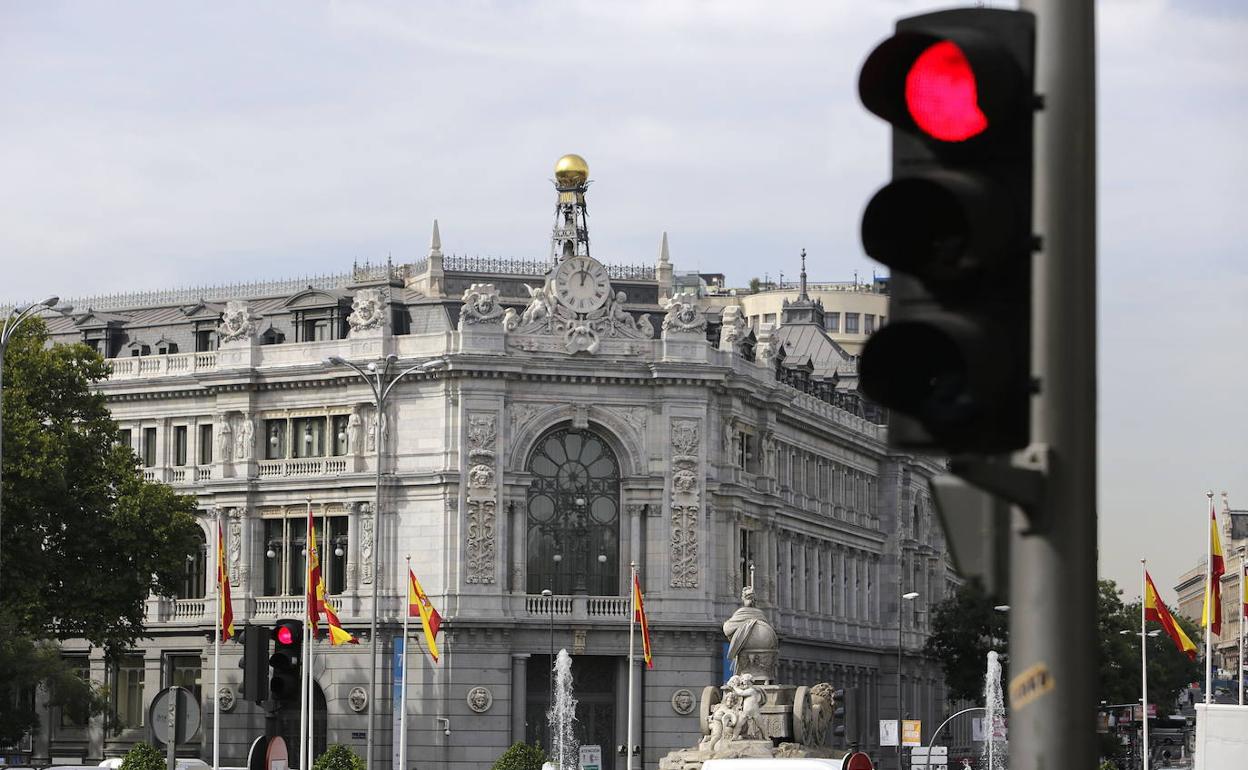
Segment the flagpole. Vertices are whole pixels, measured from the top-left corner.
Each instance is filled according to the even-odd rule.
[[[627,719],[626,750],[627,762],[625,770],[632,770],[634,739],[634,710],[633,706],[635,674],[634,655],[634,636],[638,606],[637,601],[637,570],[635,561],[630,561],[630,577],[629,586],[631,610],[629,614],[628,686],[627,705]]]
[[[221,509],[217,507],[217,576],[216,582],[217,606],[217,614],[216,633],[212,635],[215,642],[212,646],[212,770],[220,770],[221,766],[221,617],[221,608]],[[1241,688],[1241,703],[1243,701]]]
[[[408,655],[410,604],[404,600],[405,607],[403,613],[403,641],[401,674],[402,678],[400,690],[400,722],[399,767],[394,770],[406,770],[407,736],[406,724],[407,720],[407,690],[409,674],[408,669]],[[405,574],[401,582],[407,587],[406,593],[410,593],[410,578]],[[410,574],[410,554],[405,560],[407,570]]]
[[[1146,632],[1147,577],[1146,560],[1141,559],[1142,581],[1142,588],[1140,618],[1141,669],[1142,679],[1142,722],[1143,770],[1149,770],[1148,727],[1148,698],[1146,642],[1148,638]]]
[[[1206,705],[1212,704],[1212,654],[1211,625],[1214,616],[1212,574],[1212,532],[1208,531],[1212,525],[1210,523],[1212,517],[1206,517],[1205,525],[1207,546],[1207,562],[1205,592],[1205,649],[1206,671],[1205,701]],[[1209,490],[1206,494],[1209,501],[1210,513],[1213,509],[1213,492]]]
[[[307,707],[309,692],[310,661],[308,659],[312,629],[311,621],[313,609],[309,600],[311,571],[312,527],[311,499],[307,498],[304,553],[305,559],[305,583],[303,592],[305,608],[303,621],[305,626],[300,653],[302,659],[300,688],[300,739],[298,759],[300,770],[309,770],[310,766],[307,761],[308,731],[308,712]]]
[[[314,667],[313,663],[315,651],[316,634],[306,635],[308,644],[307,663],[307,672],[308,692],[307,696],[308,718],[308,755],[307,770],[311,770],[315,757],[315,688]],[[324,582],[324,568],[320,563],[320,558],[321,551],[318,546],[317,551],[318,566],[322,569],[317,581]],[[319,602],[319,591],[320,587],[319,583],[313,587],[309,596],[313,597],[315,602]],[[323,507],[322,530],[328,544],[327,518],[325,518]],[[313,610],[318,621],[318,629],[321,613],[320,603],[314,603]],[[315,546],[315,527],[313,526],[313,543]],[[308,503],[310,508],[311,504],[310,497]]]

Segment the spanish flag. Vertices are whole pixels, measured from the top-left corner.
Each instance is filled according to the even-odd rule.
[[[1225,563],[1218,530],[1216,514],[1211,497],[1209,504],[1210,516],[1210,551],[1209,584],[1206,589],[1202,611],[1202,625],[1209,629],[1216,635],[1221,635],[1222,613],[1220,590],[1221,577],[1225,572]]]
[[[321,570],[317,548],[316,533],[311,513],[309,510],[308,525],[308,617],[308,627],[313,639],[318,638],[318,621],[320,613],[324,614],[328,628],[328,634],[332,646],[344,644],[359,644],[359,640],[343,628],[334,609],[327,599],[324,578]]]
[[[651,643],[648,628],[648,623],[644,608],[644,603],[638,575],[635,571],[633,577],[633,600],[634,620],[640,624],[641,630],[643,655],[647,668],[653,669]]]
[[[1248,560],[1243,565],[1243,571],[1240,582],[1241,588],[1241,593],[1242,611],[1245,618],[1248,618]]]
[[[409,609],[409,617],[420,616],[427,647],[434,662],[438,662],[439,654],[436,638],[442,619],[424,592],[414,574],[409,567]]]
[[[225,562],[225,553],[223,533],[218,522],[218,533],[217,574],[219,609],[219,626],[222,641],[227,641],[235,636],[230,588]]]
[[[1197,647],[1179,626],[1166,606],[1159,596],[1151,577],[1145,572],[1146,589],[1145,604],[1145,617],[1160,624],[1168,635],[1180,650],[1191,659],[1195,660],[1197,656]]]

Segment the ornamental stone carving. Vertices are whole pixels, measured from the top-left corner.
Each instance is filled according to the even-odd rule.
[[[259,319],[253,315],[247,302],[239,300],[229,300],[222,314],[222,319],[218,327],[219,338],[221,343],[233,343],[249,341],[255,337]]]
[[[387,297],[381,289],[361,289],[356,292],[353,298],[352,313],[347,317],[351,337],[364,332],[384,329],[388,324],[389,318]]]
[[[484,713],[489,710],[493,702],[493,696],[491,691],[487,687],[479,686],[471,689],[467,694],[466,701],[470,709],[476,713]]]
[[[224,462],[228,462],[232,461],[233,455],[233,437],[228,414],[224,413],[218,413],[215,418],[215,422],[217,427],[217,436],[219,461]]]
[[[737,306],[729,306],[724,309],[722,316],[722,324],[720,330],[719,349],[723,351],[740,352],[748,334],[748,326],[741,307]]]
[[[372,584],[374,577],[374,521],[372,513],[373,507],[371,503],[360,503],[359,508],[361,540],[360,545],[361,567],[361,582],[365,584]]]
[[[221,686],[217,692],[217,703],[219,704],[220,710],[227,713],[232,712],[236,704],[236,699],[234,691],[230,686]]]
[[[504,311],[499,302],[497,290],[493,284],[472,284],[464,293],[462,300],[463,304],[461,308],[459,326],[461,330],[466,326],[480,324],[493,324],[501,321]]]
[[[693,712],[696,702],[694,694],[691,690],[682,688],[675,691],[671,698],[671,704],[673,709],[678,715],[685,716]]]
[[[494,584],[496,568],[497,492],[496,462],[497,416],[493,413],[469,413],[467,425],[468,482],[466,489],[466,562],[465,582],[471,584]]]
[[[672,420],[671,432],[672,467],[673,471],[671,497],[671,572],[670,585],[675,588],[696,588],[698,584],[698,531],[701,505],[700,488],[699,421],[690,419]]]
[[[348,696],[348,703],[350,708],[357,713],[362,713],[367,708],[368,702],[368,696],[366,690],[362,687],[356,686],[351,689]]]
[[[531,352],[560,350],[571,354],[582,352],[593,354],[599,351],[603,338],[648,339],[653,338],[653,327],[647,314],[636,318],[626,310],[627,296],[625,292],[612,290],[607,292],[606,302],[600,307],[587,313],[574,312],[555,299],[553,280],[548,278],[542,287],[527,286],[530,296],[529,303],[521,314],[507,316],[504,320],[504,330],[517,336],[517,340],[509,340],[508,345]],[[535,338],[548,337],[554,338],[545,342]]]
[[[254,438],[255,432],[254,421],[249,415],[243,414],[239,422],[239,426],[236,435],[236,456],[239,461],[246,461],[251,459],[254,451]]]
[[[229,577],[231,586],[238,587],[242,581],[242,544],[243,518],[244,510],[239,508],[228,509],[229,525],[229,535],[227,548]]]
[[[692,292],[680,292],[664,302],[664,307],[666,314],[662,323],[662,329],[665,336],[673,334],[704,334],[707,326],[705,317],[698,307],[696,294]]]

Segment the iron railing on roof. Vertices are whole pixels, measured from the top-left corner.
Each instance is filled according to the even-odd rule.
[[[72,298],[64,300],[67,304],[73,305],[76,311],[84,311],[88,308],[99,310],[115,310],[151,307],[162,307],[194,303],[201,300],[222,302],[227,300],[250,299],[288,295],[309,287],[320,289],[332,289],[344,287],[353,281],[353,273],[340,273],[270,281],[236,283],[222,285],[111,294]]]
[[[544,275],[552,268],[552,262],[547,259],[526,259],[456,255],[452,254],[444,257],[443,270],[447,272],[460,272],[484,274],[516,275],[537,276]],[[655,270],[654,266],[644,265],[605,264],[609,278],[620,280],[655,280]]]

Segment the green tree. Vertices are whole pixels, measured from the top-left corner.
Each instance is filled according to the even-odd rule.
[[[1008,614],[994,610],[995,603],[977,582],[971,581],[963,585],[953,595],[934,606],[930,635],[925,645],[925,653],[940,661],[945,677],[948,699],[952,702],[967,700],[978,702],[983,699],[987,652],[995,648],[1002,655],[1003,681],[1008,681],[1006,647],[1008,639]]]
[[[759,278],[754,277],[749,280],[749,289],[751,294],[756,294],[760,291],[760,287],[761,283]]]
[[[138,742],[125,755],[120,770],[165,770],[167,763],[166,757],[158,750],[150,744],[143,742]]]
[[[547,759],[545,752],[538,746],[518,742],[511,745],[492,766],[492,770],[541,770],[541,766]]]
[[[15,676],[0,676],[0,743],[12,742],[38,726],[31,695],[36,686],[55,684],[60,698],[98,714],[100,693],[86,694],[67,677],[52,641],[82,637],[114,657],[143,635],[144,604],[150,593],[171,595],[186,572],[186,558],[198,549],[199,529],[193,517],[195,499],[175,494],[168,486],[143,481],[133,451],[119,444],[119,433],[103,397],[93,386],[107,376],[107,364],[85,345],[49,345],[45,326],[33,318],[11,340],[4,359],[3,422],[3,510],[0,522],[0,627],[6,629],[0,649],[0,672],[11,671]]]
[[[354,753],[351,749],[344,745],[334,744],[324,753],[317,757],[313,766],[313,770],[365,770],[366,764],[363,759]]]

